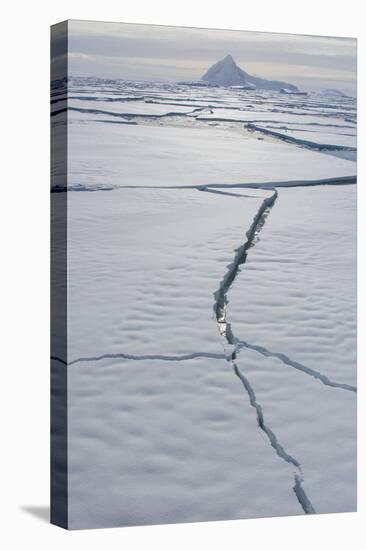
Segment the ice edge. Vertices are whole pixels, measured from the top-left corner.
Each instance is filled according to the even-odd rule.
[[[275,188],[288,187],[302,187],[328,185],[349,185],[357,183],[357,175],[346,176],[311,180],[296,180],[273,182],[246,183],[218,184],[213,183],[209,184],[195,185],[169,186],[130,185],[126,186],[120,185],[112,185],[108,184],[95,186],[91,186],[75,183],[68,186],[64,186],[58,185],[51,187],[51,193],[64,192],[88,192],[107,191],[129,189],[156,189],[169,190],[194,189],[204,191],[209,191],[214,189],[239,188],[272,190]]]
[[[312,514],[316,513],[302,485],[303,481],[301,465],[297,459],[288,453],[280,443],[276,435],[265,422],[262,406],[258,403],[253,387],[248,379],[240,370],[235,362],[237,350],[237,342],[230,325],[227,321],[226,317],[228,300],[227,299],[227,294],[239,271],[239,267],[246,262],[249,249],[254,246],[258,235],[265,223],[266,219],[275,203],[278,195],[277,190],[272,186],[273,194],[269,197],[264,199],[246,235],[248,240],[237,250],[233,262],[228,266],[228,270],[220,284],[219,288],[214,294],[215,301],[214,308],[219,331],[222,336],[230,346],[235,348],[230,355],[230,359],[235,373],[242,383],[248,395],[251,406],[255,409],[259,427],[267,437],[271,446],[275,451],[278,457],[287,463],[295,467],[294,477],[295,483],[293,490],[300,505],[305,514]]]

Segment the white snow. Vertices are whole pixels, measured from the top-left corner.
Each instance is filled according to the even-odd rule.
[[[69,106],[80,106],[84,111],[68,111],[68,430],[69,528],[101,527],[301,514],[305,513],[294,491],[294,474],[301,472],[303,489],[317,513],[355,510],[356,489],[355,470],[355,385],[355,210],[356,189],[354,185],[285,188],[280,185],[356,176],[356,163],[247,130],[241,122],[265,120],[264,126],[301,138],[310,134],[312,142],[344,145],[355,142],[355,103],[349,98],[292,97],[273,92],[244,91],[144,83],[110,83],[79,79],[72,83],[71,95],[90,98],[70,100]],[[299,462],[299,469],[277,453],[259,422],[253,399],[233,369],[230,354],[233,350],[219,333],[214,307],[218,291],[263,202],[273,190],[232,188],[231,184],[278,184],[278,197],[227,294],[227,320],[236,339],[236,366],[249,381],[257,404],[262,407],[264,421],[286,453]],[[61,116],[53,116],[58,146],[62,146]],[[195,100],[204,107],[215,101],[213,112],[194,112]],[[63,185],[62,166],[55,166],[54,184]],[[181,187],[219,185],[206,191]],[[65,193],[53,194],[53,201],[65,201]],[[211,127],[218,116],[225,120]]]
[[[355,149],[357,145],[357,139],[355,133],[348,133],[347,127],[340,133],[341,128],[321,127],[314,126],[310,127],[303,126],[302,129],[294,128],[290,127],[274,128],[269,125],[259,124],[255,124],[255,129],[268,131],[280,137],[288,138],[292,139],[300,144],[309,145],[314,147],[319,146],[327,147],[331,149],[335,147],[353,148]]]
[[[255,390],[257,402],[261,405],[265,421],[275,434],[281,446],[300,462],[303,480],[303,487],[314,508],[316,513],[351,512],[357,510],[356,429],[356,399],[354,393],[325,386],[313,379],[296,371],[275,358],[262,356],[251,350],[244,350],[236,361],[239,368],[247,377]],[[295,469],[289,466],[290,471]]]
[[[317,513],[340,512],[356,510],[356,396],[352,389],[356,384],[356,282],[354,277],[356,248],[355,187],[316,187],[307,189],[281,189],[256,245],[249,252],[247,261],[228,295],[227,319],[236,338],[244,343],[235,362],[252,384],[266,421],[285,450],[300,461],[306,492]],[[331,381],[347,387],[333,387],[323,384],[317,374],[325,375]],[[311,368],[312,374],[303,371]]]
[[[335,158],[330,160],[328,156],[297,147],[274,139],[258,140],[257,136],[247,132],[213,127],[203,128],[114,124],[102,123],[78,124],[76,122],[69,127],[68,185],[103,186],[172,186],[222,184],[255,183],[278,181],[320,179],[331,177],[351,176],[355,174],[355,164],[346,160]]]
[[[223,360],[198,358],[180,363],[154,360],[136,361],[112,360],[72,365],[69,369],[69,528],[90,528],[140,524],[202,521],[299,514],[303,513],[292,491],[293,481],[287,468],[267,445],[257,427],[251,408],[229,364]]]
[[[198,120],[227,120],[241,122],[268,122],[273,121],[291,124],[307,124],[312,125],[317,124],[347,126],[347,122],[335,117],[315,115],[306,113],[302,114],[293,114],[290,112],[276,112],[260,110],[261,111],[248,110],[224,109],[214,109],[211,114],[198,115]]]
[[[247,261],[229,294],[229,318],[236,336],[252,344],[263,346],[274,352],[286,354],[292,359],[319,371],[337,381],[355,384],[356,339],[355,328],[356,298],[355,264],[356,246],[356,190],[354,186],[280,189],[278,198],[260,234],[259,242],[250,250]]]
[[[73,99],[69,101],[69,108],[80,109],[85,111],[90,110],[99,111],[103,113],[109,113],[122,116],[126,115],[155,116],[159,117],[173,112],[186,114],[192,111],[194,107],[178,105],[161,104],[151,103],[146,103],[142,101],[129,101],[125,102],[105,101],[100,100],[96,101]]]
[[[69,265],[69,360],[111,353],[148,354],[185,354],[195,352],[223,353],[222,343],[218,335],[214,311],[214,294],[232,256],[232,250],[240,244],[263,198],[268,192],[250,190],[245,194],[253,198],[226,196],[194,190],[123,189],[115,191],[70,193],[68,197]]]

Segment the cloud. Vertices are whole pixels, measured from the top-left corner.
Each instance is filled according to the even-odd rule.
[[[198,79],[209,66],[229,53],[243,69],[258,76],[290,81],[301,86],[311,82],[314,88],[328,87],[330,83],[339,82],[345,92],[355,92],[356,80],[356,40],[352,38],[340,38],[225,30],[186,28],[164,26],[78,21],[71,20],[69,24],[69,51],[71,56],[69,66],[71,74],[145,80],[165,80]]]

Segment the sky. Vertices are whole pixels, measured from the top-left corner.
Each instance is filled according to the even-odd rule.
[[[356,91],[357,44],[356,39],[270,33],[130,24],[70,20],[69,25],[69,71],[71,75],[106,77],[110,78],[161,81],[198,80],[210,66],[230,53],[238,65],[248,73],[265,78],[281,80],[297,85],[300,89],[320,91],[325,88],[335,88],[355,97]]]

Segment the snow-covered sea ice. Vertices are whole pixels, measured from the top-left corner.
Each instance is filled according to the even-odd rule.
[[[68,407],[69,528],[84,528],[352,511],[356,508],[355,411],[357,384],[355,362],[355,246],[356,118],[355,101],[348,97],[297,96],[273,90],[203,87],[163,83],[111,81],[79,77],[70,79],[69,96],[55,96],[52,119],[55,127],[55,147],[62,133],[62,110],[68,108],[68,162],[67,187],[61,166],[54,165],[53,201],[68,199]]]

